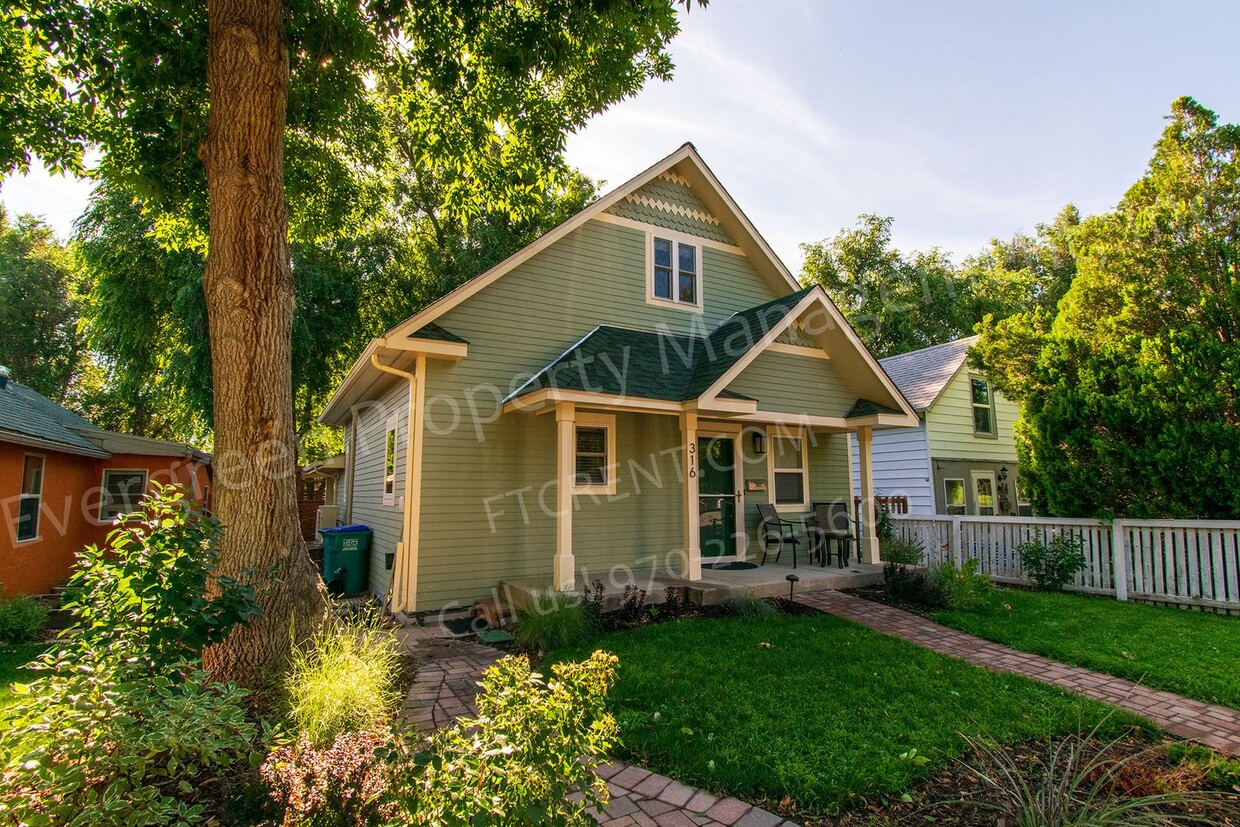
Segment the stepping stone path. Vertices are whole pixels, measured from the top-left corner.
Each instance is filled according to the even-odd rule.
[[[734,798],[721,798],[640,768],[615,761],[599,766],[598,774],[608,785],[611,800],[604,813],[590,813],[604,827],[798,827],[795,823]],[[491,647],[452,637],[450,633],[434,626],[416,627],[401,628],[399,635],[420,664],[402,711],[404,719],[429,735],[459,716],[476,714],[475,699],[483,672],[505,654]]]
[[[1153,722],[1169,734],[1197,742],[1225,755],[1240,756],[1240,711],[1222,706],[1208,704],[1118,678],[1061,663],[1038,655],[1023,652],[940,625],[918,615],[879,603],[834,591],[824,591],[797,596],[797,602],[855,622],[887,635],[996,671],[1017,673],[1136,713]]]

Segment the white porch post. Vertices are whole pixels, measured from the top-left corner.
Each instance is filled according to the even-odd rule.
[[[693,581],[701,579],[701,561],[700,534],[698,513],[699,495],[699,458],[697,454],[697,440],[698,416],[694,411],[681,414],[681,429],[683,445],[682,470],[684,481],[684,549],[682,558],[681,575],[684,579]]]
[[[572,492],[574,475],[575,407],[572,402],[561,402],[556,405],[557,439],[557,516],[556,549],[553,568],[553,587],[560,591],[572,591],[575,587],[575,560],[572,547],[573,523],[573,496]]]
[[[861,426],[857,431],[860,485],[862,536],[859,558],[865,563],[876,564],[880,562],[879,541],[875,516],[875,505],[872,462],[872,448],[873,438],[871,426]]]

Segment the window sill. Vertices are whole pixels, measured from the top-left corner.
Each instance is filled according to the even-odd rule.
[[[44,539],[39,535],[34,537],[25,539],[19,539],[14,541],[14,546],[38,543]]]
[[[583,495],[587,496],[592,495],[606,495],[611,496],[617,494],[617,487],[615,482],[604,485],[590,485],[586,486],[574,485],[570,488],[573,496]]]
[[[700,313],[704,313],[704,307],[702,303],[690,303],[667,299],[660,298],[652,295],[647,295],[646,300],[646,304],[654,306],[672,308],[688,312]]]

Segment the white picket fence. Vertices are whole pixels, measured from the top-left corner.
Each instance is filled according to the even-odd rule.
[[[1103,521],[1090,519],[921,515],[891,515],[891,525],[898,536],[917,541],[925,551],[928,564],[949,559],[959,565],[966,559],[977,558],[980,571],[1001,582],[1025,582],[1017,549],[1023,543],[1036,540],[1045,543],[1057,534],[1068,533],[1080,537],[1087,565],[1069,589],[1114,596],[1121,600],[1134,599],[1240,612],[1240,521],[1130,520]]]

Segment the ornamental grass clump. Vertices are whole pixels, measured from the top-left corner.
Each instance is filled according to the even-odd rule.
[[[1147,759],[1157,747],[1124,756],[1119,748],[1127,737],[1123,735],[1106,740],[1099,738],[1102,722],[1090,732],[1073,734],[1059,741],[1048,743],[1043,751],[1032,756],[1018,756],[1000,746],[964,736],[974,752],[974,758],[963,764],[968,775],[979,778],[990,795],[974,802],[977,808],[995,813],[998,823],[1014,827],[1106,827],[1124,825],[1131,827],[1160,827],[1173,824],[1202,823],[1191,813],[1191,806],[1218,803],[1219,797],[1208,793],[1171,792],[1132,796],[1126,792],[1124,781],[1134,766]]]
[[[527,651],[551,652],[558,648],[583,642],[598,632],[598,623],[595,613],[589,609],[577,595],[548,590],[532,594],[529,603],[517,609],[517,621],[514,634],[517,644]]]
[[[294,647],[284,686],[291,721],[296,731],[318,747],[328,746],[342,733],[362,731],[387,724],[399,700],[397,685],[403,657],[401,644],[391,628],[376,613],[344,619],[330,619],[304,644]]]

